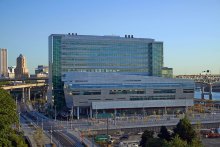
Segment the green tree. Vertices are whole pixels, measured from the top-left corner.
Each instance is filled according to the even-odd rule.
[[[151,139],[153,139],[153,136],[154,132],[153,131],[145,130],[144,133],[143,132],[141,139],[142,137],[140,144],[142,147],[145,147],[146,146],[148,141]]]
[[[171,136],[166,127],[165,126],[161,126],[160,133],[159,132],[158,137],[161,139],[165,139],[166,141],[170,141],[171,140]]]
[[[190,144],[189,146],[192,147],[203,147],[202,142],[199,138],[194,138]]]
[[[171,147],[187,147],[188,145],[187,146],[187,141],[182,140],[177,134],[169,143],[168,141],[168,146]]]
[[[12,126],[18,123],[18,116],[16,112],[16,107],[15,102],[7,91],[0,89],[0,146],[16,147],[17,146],[22,147],[26,147],[24,140],[20,134],[14,130],[13,131]]]
[[[0,117],[1,115],[0,120],[0,131],[4,131],[2,130],[7,129],[11,127],[11,125],[17,122],[18,122],[18,117],[16,111],[16,107],[15,102],[12,98],[8,92],[2,89],[0,89]]]
[[[175,129],[174,127],[174,136],[178,135],[182,140],[187,141],[187,143],[191,143],[194,138],[196,138],[196,133],[189,120],[185,117],[182,120],[181,118],[179,122],[176,127]]]
[[[169,147],[168,143],[163,139],[157,138],[150,138],[147,142],[145,146],[146,147]]]

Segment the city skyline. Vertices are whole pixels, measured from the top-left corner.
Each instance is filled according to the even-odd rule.
[[[167,2],[159,1],[150,2],[140,1],[122,1],[118,2],[114,1],[91,1],[93,2],[86,1],[74,2],[70,1],[62,2],[54,2],[52,5],[50,1],[28,1],[14,2],[4,0],[0,2],[0,7],[3,13],[0,14],[1,23],[0,34],[0,48],[8,48],[8,66],[16,65],[16,58],[20,53],[25,55],[29,71],[33,74],[37,65],[48,65],[48,36],[52,33],[77,33],[81,35],[93,34],[94,35],[118,35],[123,36],[126,34],[132,34],[138,38],[155,38],[156,40],[164,42],[164,66],[173,67],[175,75],[182,74],[198,74],[205,70],[209,69],[214,74],[220,74],[220,65],[218,65],[218,59],[220,55],[219,49],[220,43],[220,31],[217,26],[220,26],[220,19],[218,15],[220,12],[219,6],[220,2],[216,0],[209,1],[186,1],[182,2],[166,1]]]

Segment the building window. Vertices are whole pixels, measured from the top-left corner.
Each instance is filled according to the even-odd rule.
[[[159,95],[155,96],[131,96],[130,99],[131,101],[144,100],[166,100],[175,99],[175,95]]]
[[[111,90],[110,89],[109,94],[145,94],[146,93],[144,89],[131,89],[129,90]]]
[[[86,90],[88,91],[85,90],[83,91],[72,91],[72,95],[101,95],[101,90]]]
[[[92,101],[97,100],[102,100],[100,99],[87,99]]]
[[[194,93],[194,89],[183,89],[183,93]]]
[[[176,89],[154,89],[154,91],[152,92],[157,93],[176,93]]]

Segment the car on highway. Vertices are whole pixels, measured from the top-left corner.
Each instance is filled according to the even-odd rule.
[[[145,132],[138,132],[137,135],[141,135]]]
[[[140,146],[136,143],[132,143],[131,146],[132,147],[138,147]]]
[[[112,138],[110,138],[108,141],[108,143],[112,144],[116,141]]]
[[[128,139],[129,137],[129,135],[127,134],[125,134],[121,136],[120,139],[120,140],[124,139]]]

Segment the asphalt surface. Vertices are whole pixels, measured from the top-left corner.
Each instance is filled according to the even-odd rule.
[[[20,104],[20,110],[22,118],[27,118],[29,122],[37,127],[42,128],[42,120],[43,122],[43,130],[50,138],[51,130],[51,125],[52,127],[52,138],[55,143],[57,146],[66,147],[83,147],[83,146],[79,140],[73,135],[69,133],[61,126],[60,126],[53,122],[55,121],[49,119],[43,115],[37,112],[29,112],[26,105],[21,103]]]

